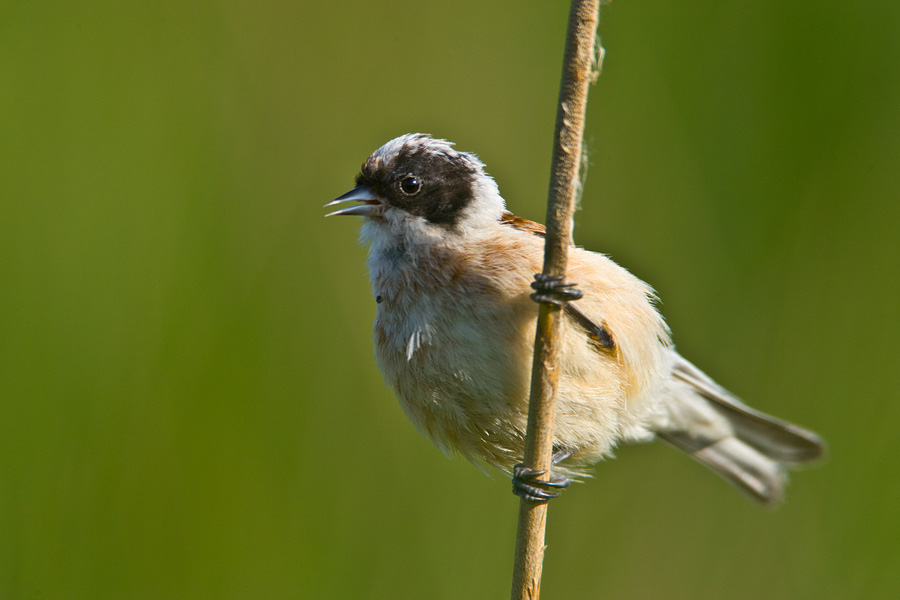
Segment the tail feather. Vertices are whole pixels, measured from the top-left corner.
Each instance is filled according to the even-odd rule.
[[[727,437],[715,442],[704,445],[698,445],[695,439],[684,433],[665,432],[658,434],[661,438],[688,454],[727,480],[752,499],[766,505],[774,505],[782,500],[787,478],[784,468],[777,462],[770,459],[735,437]]]
[[[685,359],[679,357],[673,372],[674,378],[683,384],[674,394],[670,425],[659,432],[659,436],[710,468],[755,500],[764,504],[774,504],[782,499],[787,478],[786,467],[792,467],[818,459],[824,454],[824,443],[815,433],[763,413],[743,404]]]
[[[756,448],[770,458],[789,465],[797,465],[819,459],[824,455],[824,443],[820,437],[811,431],[756,410],[743,403],[721,387],[691,363],[682,357],[675,366],[673,374],[676,378],[688,383],[720,413],[730,422],[737,436]]]

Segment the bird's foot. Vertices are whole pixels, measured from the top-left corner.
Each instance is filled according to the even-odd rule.
[[[553,304],[559,307],[564,307],[568,302],[582,298],[583,293],[574,287],[578,284],[572,283],[566,283],[563,277],[558,275],[550,275],[543,273],[537,273],[534,277],[535,281],[530,286],[537,291],[529,296],[532,300],[539,303]]]
[[[553,454],[551,461],[551,470],[536,470],[526,467],[521,463],[514,466],[512,479],[513,493],[521,498],[535,502],[543,502],[557,497],[561,494],[553,489],[567,488],[571,482],[567,477],[552,472],[552,467],[572,455],[572,451],[560,450]]]

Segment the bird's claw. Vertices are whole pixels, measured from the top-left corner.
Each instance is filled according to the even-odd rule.
[[[552,490],[567,488],[571,482],[567,477],[545,470],[538,470],[527,467],[521,463],[514,466],[512,482],[514,494],[524,499],[535,502],[544,502],[559,496],[559,492]],[[562,450],[555,452],[551,460],[552,467],[572,455],[571,451]],[[546,479],[542,478],[548,475],[548,471],[550,476]]]
[[[544,488],[565,488],[570,484],[570,480],[563,476],[550,473],[550,480],[540,479],[548,472],[544,470],[534,470],[526,467],[521,463],[514,466],[513,477],[513,493],[521,498],[535,502],[542,502],[558,497],[560,493]]]
[[[532,300],[539,303],[553,304],[559,307],[564,307],[568,302],[579,299],[583,297],[583,293],[574,287],[578,284],[565,282],[563,276],[555,275],[550,275],[543,273],[537,273],[534,277],[535,281],[531,283],[531,287],[536,291],[529,296]]]

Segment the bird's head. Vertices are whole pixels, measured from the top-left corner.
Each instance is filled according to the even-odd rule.
[[[464,233],[498,223],[505,208],[494,180],[485,173],[483,164],[475,155],[455,150],[450,142],[417,133],[404,135],[386,143],[366,160],[356,178],[356,188],[325,205],[331,206],[348,202],[360,202],[325,216],[354,215],[366,217],[372,227],[406,237],[413,231],[444,236]]]

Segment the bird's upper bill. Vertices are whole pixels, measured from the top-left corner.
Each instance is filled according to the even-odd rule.
[[[383,212],[384,206],[372,192],[366,186],[360,185],[323,206],[328,207],[354,201],[363,203],[331,212],[324,216],[351,215],[372,217],[378,216]]]

